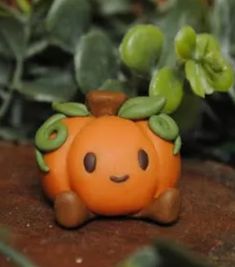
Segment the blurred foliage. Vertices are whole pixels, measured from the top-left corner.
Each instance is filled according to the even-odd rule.
[[[178,267],[207,267],[212,266],[206,263],[204,259],[194,255],[184,247],[181,246],[171,241],[160,240],[155,243],[155,246],[147,246],[138,251],[127,259],[118,265],[118,267],[173,267],[171,266]]]
[[[29,140],[33,137],[35,130],[51,113],[50,104],[54,101],[83,101],[85,93],[91,89],[98,89],[122,90],[130,96],[143,95],[148,95],[150,77],[143,77],[126,68],[121,62],[117,49],[124,35],[131,25],[151,23],[157,25],[164,34],[165,40],[155,72],[165,67],[181,70],[176,60],[174,41],[176,34],[183,25],[191,25],[197,33],[207,32],[213,33],[222,45],[222,50],[228,61],[234,65],[235,47],[235,34],[232,29],[235,24],[233,13],[235,9],[235,2],[231,0],[145,0],[6,0],[1,0],[0,5],[0,138],[19,141]],[[179,123],[184,134],[185,151],[226,161],[231,161],[234,152],[235,122],[231,115],[234,111],[235,89],[231,89],[229,94],[216,94],[207,96],[204,103],[198,98],[193,96],[188,82],[184,79],[184,96],[179,96],[179,101],[173,101],[171,106],[166,109],[172,111],[176,109],[174,105],[182,100],[180,108],[173,114]],[[167,84],[166,88],[171,88],[176,77],[169,72],[162,76],[166,80],[168,74],[172,81]],[[159,91],[152,82],[153,94]],[[158,80],[155,84],[162,84]]]
[[[152,245],[147,246],[143,247],[136,252],[131,255],[118,264],[117,267],[173,267],[211,267],[212,265],[207,262],[204,258],[194,253],[183,246],[178,244],[171,240],[159,239]],[[7,261],[12,263],[12,266],[27,267],[36,267],[37,265],[32,262],[22,253],[12,247],[4,236],[9,235],[9,231],[4,228],[0,228],[0,255],[6,258]]]
[[[21,253],[16,250],[9,245],[10,241],[11,234],[11,230],[2,226],[0,226],[0,256],[6,258],[6,261],[11,262],[12,267],[13,266],[26,267],[38,267],[32,263],[28,258]]]

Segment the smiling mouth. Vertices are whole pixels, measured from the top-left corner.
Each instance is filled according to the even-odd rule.
[[[110,176],[110,180],[116,183],[121,183],[127,181],[129,179],[129,175],[126,175],[122,176]]]

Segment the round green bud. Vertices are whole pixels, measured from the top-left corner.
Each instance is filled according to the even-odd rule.
[[[131,28],[126,34],[123,39],[120,46],[119,50],[122,61],[130,68],[135,71],[142,74],[149,73],[158,59],[160,55],[163,42],[163,35],[159,28],[153,25],[136,25]]]
[[[162,111],[163,112],[168,113],[168,114],[173,112],[177,109],[181,102],[183,97],[183,81],[178,78],[176,73],[172,69],[168,67],[165,67],[155,72],[151,80],[149,88],[149,95],[152,96],[158,96],[156,95],[162,96],[166,99],[166,103]]]
[[[177,56],[182,60],[192,59],[193,55],[196,45],[196,34],[193,28],[189,26],[185,26],[178,32],[175,38],[175,48]]]

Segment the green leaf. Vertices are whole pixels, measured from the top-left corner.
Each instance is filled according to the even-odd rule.
[[[38,165],[38,167],[39,167],[41,171],[45,172],[49,172],[49,168],[46,164],[44,160],[43,155],[37,148],[35,151],[36,160]]]
[[[124,91],[125,89],[125,83],[122,82],[118,80],[112,79],[107,79],[100,87],[99,89],[102,90],[119,91]]]
[[[215,91],[220,92],[228,92],[231,88],[234,82],[234,73],[233,69],[230,64],[227,63],[226,66],[225,64],[222,71],[218,73],[210,71],[208,75],[209,76],[208,80],[211,85],[212,86],[213,86]]]
[[[45,21],[48,14],[48,10],[49,10],[52,4],[53,0],[38,0],[40,1],[35,1],[35,3],[33,3],[33,8],[31,12],[32,13],[30,19],[30,26],[32,30],[31,31],[31,37],[33,41],[34,42],[41,41],[39,40],[48,38],[48,34],[46,28]]]
[[[76,94],[77,88],[76,84],[73,78],[72,74],[69,69],[60,70],[58,69],[48,69],[47,73],[38,77],[31,81],[23,81],[20,87],[16,88],[20,93],[34,100],[46,102],[61,101],[68,101]]]
[[[165,98],[161,96],[153,96],[149,97],[137,97],[128,99],[121,107],[119,110],[118,115],[119,116],[123,118],[130,119],[142,119],[147,118],[151,116],[160,112],[165,104]]]
[[[128,83],[113,79],[108,79],[100,86],[99,90],[105,90],[116,91],[120,91],[126,94],[130,97],[136,96],[137,95],[136,88],[134,88],[128,85]]]
[[[174,46],[174,40],[177,33],[183,26],[188,25],[192,27],[197,31],[207,31],[207,20],[204,19],[208,17],[209,10],[205,0],[176,0],[171,9],[167,13],[162,16],[156,16],[155,22],[161,29],[165,35],[165,44],[163,48],[162,54],[158,66],[160,67],[169,66],[174,67],[176,63],[175,51]]]
[[[108,79],[113,78],[117,75],[118,67],[117,57],[115,51],[114,47],[107,35],[100,31],[92,31],[82,37],[78,46],[76,50],[75,59],[76,78],[82,92],[86,93],[91,90],[97,89]]]
[[[29,58],[34,56],[40,53],[47,48],[49,44],[48,41],[49,40],[40,39],[42,40],[38,40],[30,43],[27,49],[26,57]]]
[[[1,87],[3,84],[4,86],[8,84],[10,80],[12,73],[12,65],[9,60],[8,62],[6,59],[0,57],[0,83]]]
[[[194,58],[197,60],[201,61],[206,55],[212,51],[219,52],[220,54],[220,47],[218,41],[210,34],[205,33],[203,34],[198,34],[196,40],[196,46]]]
[[[193,28],[189,26],[184,26],[177,34],[175,38],[175,47],[176,53],[179,58],[183,60],[191,59],[196,46],[196,34]]]
[[[50,36],[52,42],[71,52],[74,52],[79,39],[83,33],[87,30],[90,23],[91,13],[89,1],[85,0],[57,0],[53,2],[53,3],[49,11],[46,21],[46,26]]]
[[[98,0],[95,2],[97,2],[100,13],[106,16],[108,16],[120,14],[122,15],[131,12],[132,7],[131,2],[131,0]]]
[[[211,10],[211,28],[213,35],[217,37],[220,42],[222,49],[223,52],[228,58],[235,55],[234,45],[235,43],[235,36],[234,32],[235,20],[234,14],[235,6],[235,1],[233,0],[229,0],[225,1],[221,0],[215,0],[213,4],[213,8]]]
[[[0,127],[0,139],[1,139],[12,142],[21,140],[25,140],[26,138],[26,136],[19,131],[19,128],[18,130],[14,128],[6,127]]]
[[[82,116],[88,116],[89,114],[89,112],[87,108],[84,104],[73,102],[62,103],[58,103],[54,102],[52,105],[52,108],[56,111],[70,117]]]
[[[158,256],[159,258],[158,264],[155,265],[155,267],[204,267],[208,267],[212,265],[208,263],[206,259],[201,258],[196,255],[195,255],[189,250],[185,247],[173,241],[170,241],[166,239],[158,239],[155,243],[155,252]]]
[[[22,23],[13,17],[0,17],[0,26],[1,24],[0,31],[0,54],[4,57],[17,58],[15,59],[23,58],[24,56],[27,45],[28,39],[28,32],[26,26]]]
[[[18,266],[21,267],[36,267],[36,265],[35,265],[30,261],[23,255],[6,244],[1,241],[0,242],[0,253],[6,257],[7,257]]]
[[[154,267],[158,266],[159,261],[159,257],[154,248],[150,247],[144,247],[139,251],[129,257],[118,265],[117,267]]]
[[[203,66],[207,73],[208,79],[208,81],[215,91],[222,92],[226,92],[232,87],[234,80],[234,72],[232,66],[222,57],[220,53],[216,52],[210,52],[212,53],[208,53],[207,58],[206,56],[204,60],[205,62]]]
[[[162,96],[166,99],[166,103],[162,111],[169,114],[175,111],[181,103],[183,95],[183,81],[181,80],[173,69],[168,67],[164,67],[158,71],[158,69],[154,74],[150,82],[149,91],[149,95],[152,96],[158,95]]]
[[[1,28],[0,30],[0,56],[7,59],[10,58],[14,58],[14,56],[8,44],[6,39],[1,32]],[[0,20],[1,22],[1,17]]]
[[[188,60],[185,65],[185,69],[186,77],[189,82],[194,93],[199,96],[204,98],[205,96],[205,94],[209,94],[213,93],[214,90],[208,82],[207,77],[207,73],[206,75],[205,71],[201,65],[201,64],[195,62],[191,60]]]
[[[198,34],[196,37],[196,45],[193,53],[189,56],[193,59],[186,61],[185,68],[186,77],[190,83],[192,89],[195,94],[201,97],[205,97],[205,94],[210,94],[216,91],[222,92],[226,92],[232,87],[234,80],[234,73],[232,68],[230,64],[224,59],[222,54],[220,48],[219,44],[214,36],[205,33],[203,34]],[[195,35],[194,40],[195,42]]]
[[[4,118],[5,115],[9,109],[13,96],[13,92],[12,88],[5,88],[0,86],[0,122],[2,118]],[[2,132],[3,134],[7,132],[8,131],[3,130]],[[1,136],[1,132],[0,134]]]
[[[157,135],[166,140],[171,141],[175,140],[177,137],[179,133],[179,129],[177,124],[176,123],[171,117],[166,114],[161,114],[159,115],[154,115],[150,117],[149,122],[149,126],[152,131]]]
[[[157,26],[151,25],[136,25],[129,29],[129,30],[125,35],[121,43],[119,50],[122,61],[131,69],[140,73],[149,73],[156,63],[160,56],[161,50],[163,43],[163,34]]]
[[[180,136],[178,136],[175,140],[174,144],[173,153],[175,155],[179,154],[182,146],[182,141]]]
[[[26,57],[29,58],[43,52],[49,46],[48,33],[46,29],[45,21],[49,10],[53,1],[54,0],[35,0],[37,1],[33,1],[33,6],[31,11],[29,24],[30,28],[30,38],[29,43],[27,47]]]
[[[185,93],[182,101],[181,104],[177,110],[172,115],[172,116],[177,123],[182,133],[186,133],[193,129],[199,122],[201,118],[201,114],[203,109],[203,107],[205,104],[203,99],[199,97],[195,97],[195,96],[192,91],[188,90],[185,90]]]

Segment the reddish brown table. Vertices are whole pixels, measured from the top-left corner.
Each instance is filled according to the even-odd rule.
[[[183,195],[183,208],[180,221],[171,227],[165,227],[141,221],[117,219],[103,220],[97,220],[90,223],[81,229],[72,231],[62,229],[55,224],[51,206],[45,199],[41,191],[39,173],[35,164],[32,146],[16,146],[0,142],[0,224],[11,229],[11,244],[41,267],[71,267],[75,266],[88,267],[100,266],[105,267],[110,267],[114,265],[133,251],[159,237],[166,237],[179,241],[224,267],[235,267],[235,172],[232,168],[213,162],[189,161],[185,159],[183,169],[183,178],[180,185]],[[0,267],[13,266],[6,257],[0,256]]]

